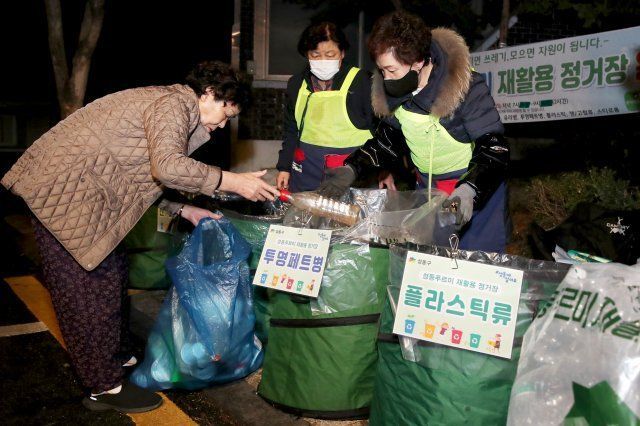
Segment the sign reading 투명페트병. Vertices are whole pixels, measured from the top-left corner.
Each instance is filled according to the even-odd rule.
[[[640,26],[626,29],[517,46],[471,54],[471,65],[479,73],[483,73],[503,123],[518,123],[581,118],[640,112]]]
[[[331,231],[287,227],[279,225],[271,225],[267,236],[253,281],[254,285],[261,286],[314,298],[318,296],[328,252],[331,236]]]
[[[449,258],[408,251],[396,312],[393,331],[396,334],[462,349],[473,351],[510,359],[514,339],[519,300],[523,276],[523,271],[462,260],[455,261]]]

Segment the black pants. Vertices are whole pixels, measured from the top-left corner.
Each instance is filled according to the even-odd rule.
[[[121,383],[123,372],[122,366],[129,348],[124,346],[128,345],[128,312],[126,288],[128,280],[128,271],[126,254],[118,251],[112,252],[97,268],[90,272],[81,267],[59,242],[34,216],[32,219],[36,240],[41,256],[44,284],[50,293],[60,328],[74,367],[84,386],[97,393],[114,388]]]

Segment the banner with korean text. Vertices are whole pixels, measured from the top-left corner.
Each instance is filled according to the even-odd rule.
[[[271,225],[264,245],[259,263],[252,283],[256,285],[310,297],[317,297],[320,289],[332,232],[328,230],[319,230],[287,227],[279,225]]]
[[[408,251],[397,308],[393,332],[396,334],[462,349],[483,353],[510,359],[513,345],[523,275],[523,271],[462,260],[454,260],[449,258]]]
[[[633,28],[517,46],[471,54],[472,67],[484,76],[490,89],[503,123],[518,123],[581,118],[640,112],[640,26]]]

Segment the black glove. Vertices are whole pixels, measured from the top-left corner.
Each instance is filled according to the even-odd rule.
[[[509,163],[509,159],[510,153],[508,144],[502,135],[496,134],[485,134],[475,140],[474,150],[469,165],[468,170],[460,179],[456,186],[459,187],[463,184],[467,184],[475,191],[474,204],[474,209],[481,209],[502,182],[506,179]]]
[[[385,122],[381,122],[377,128],[373,138],[368,140],[364,145],[355,151],[345,160],[345,164],[351,166],[354,172],[356,177],[360,177],[368,171],[381,169],[392,170],[398,168],[401,162],[402,156],[407,149],[406,142],[401,130],[393,127]]]
[[[356,178],[356,174],[351,166],[347,165],[345,166],[328,169],[325,172],[324,178],[317,191],[322,196],[330,198],[339,199],[350,187]]]

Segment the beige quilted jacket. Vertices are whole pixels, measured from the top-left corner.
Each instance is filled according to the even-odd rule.
[[[23,198],[31,210],[39,219],[85,269],[92,270],[114,249],[161,193],[164,186],[180,190],[211,195],[218,186],[221,178],[221,169],[203,164],[187,156],[210,138],[208,132],[200,123],[200,116],[196,94],[186,85],[175,85],[132,89],[112,94],[92,102],[59,123],[35,142],[0,181],[4,186]]]

